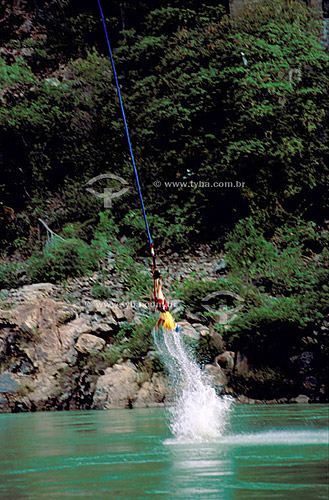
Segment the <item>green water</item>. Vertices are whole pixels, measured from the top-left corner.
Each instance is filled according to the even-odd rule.
[[[165,409],[119,410],[96,412],[46,413],[0,415],[0,498],[8,500],[71,499],[90,499],[94,500],[113,499],[127,500],[132,499],[202,499],[231,500],[296,499],[301,500],[328,499],[328,406],[318,405],[233,407],[229,427],[221,439],[211,442],[181,442],[173,437],[168,429]]]

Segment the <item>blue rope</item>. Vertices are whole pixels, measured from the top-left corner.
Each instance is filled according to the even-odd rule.
[[[109,51],[111,62],[114,75],[117,92],[119,99],[122,114],[129,148],[132,163],[135,175],[138,191],[142,209],[144,219],[147,233],[149,241],[151,247],[153,247],[153,243],[148,223],[144,205],[143,200],[139,179],[134,157],[128,128],[122,99],[119,85],[114,62],[113,56],[111,48],[108,34],[106,24],[101,5],[100,0],[98,0],[98,4],[101,16],[105,34],[106,39]]]

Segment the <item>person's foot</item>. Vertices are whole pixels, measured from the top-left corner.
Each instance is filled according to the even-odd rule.
[[[181,329],[181,326],[178,324],[177,323],[175,330],[175,332],[179,333]]]

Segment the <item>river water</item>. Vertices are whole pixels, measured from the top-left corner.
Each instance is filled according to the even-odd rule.
[[[175,437],[170,430],[170,413],[163,408],[107,411],[19,414],[0,414],[0,498],[4,500],[21,500],[118,499],[122,500],[139,499],[261,500],[266,499],[312,500],[319,499],[328,500],[328,405],[314,405],[238,406],[233,404],[230,409],[229,421],[222,436],[214,439],[196,441]]]

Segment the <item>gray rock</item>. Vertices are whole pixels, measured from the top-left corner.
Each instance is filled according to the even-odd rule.
[[[1,393],[0,396],[0,412],[3,413],[9,413],[10,411],[10,407],[6,398],[1,396]]]
[[[73,320],[77,317],[78,310],[79,310],[77,306],[73,305],[67,306],[66,308],[63,304],[57,311],[57,316],[56,320],[58,325],[65,324]]]
[[[75,349],[82,354],[89,354],[99,352],[104,348],[106,344],[105,340],[101,338],[94,335],[88,334],[84,334],[79,337],[79,338],[75,345]]]
[[[171,313],[175,315],[179,315],[183,314],[184,310],[184,304],[182,300],[178,299],[171,299],[169,302],[169,306]]]
[[[97,382],[93,402],[93,409],[127,408],[132,407],[136,399],[139,390],[138,379],[138,374],[134,368],[128,364],[117,364],[110,368],[106,369],[105,374],[100,377]]]
[[[277,401],[278,404],[284,404],[288,403],[288,399],[286,398],[279,398]]]
[[[102,322],[107,324],[108,325],[113,329],[111,330],[117,330],[118,328],[118,324],[116,320],[110,315],[107,315],[102,321]]]
[[[91,312],[93,312],[101,315],[102,316],[106,316],[107,312],[108,314],[109,307],[108,303],[106,301],[94,300],[92,302],[91,308]]]
[[[235,353],[230,351],[225,351],[217,356],[216,355],[215,361],[218,366],[232,370],[234,365],[234,361]]]
[[[137,398],[134,404],[136,408],[157,406],[163,404],[168,394],[172,392],[168,387],[168,383],[165,377],[155,372],[152,376],[151,380],[148,380],[143,383],[138,393]]]
[[[201,320],[201,318],[200,316],[193,313],[189,311],[186,311],[185,313],[185,317],[188,322],[192,324],[196,323],[199,324]]]
[[[104,338],[104,337],[107,338],[114,332],[114,326],[106,323],[95,323],[92,327],[92,331],[91,333]]]
[[[182,334],[195,340],[199,340],[200,336],[200,333],[194,328],[186,321],[183,321],[179,323],[181,327],[181,334]]]
[[[21,348],[25,352],[34,365],[41,369],[47,369],[48,365],[53,366],[60,362],[67,362],[71,363],[75,361],[77,354],[73,347],[77,337],[84,333],[89,333],[91,329],[85,318],[77,318],[63,325],[58,322],[68,315],[67,304],[49,299],[39,299],[34,301],[20,305],[14,310],[17,324],[21,331],[28,333],[33,336],[33,341]]]
[[[30,312],[30,313],[25,316],[25,320],[21,323],[21,330],[25,333],[31,334],[35,333],[39,326],[42,320],[41,317],[39,310],[37,308],[33,308]]]
[[[302,394],[301,393],[298,397],[294,398],[293,402],[300,404],[305,404],[309,403],[310,398],[307,396]]]
[[[3,328],[9,326],[14,326],[15,324],[15,320],[11,310],[0,310],[0,328]]]
[[[125,317],[128,322],[132,322],[134,318],[135,314],[135,312],[133,308],[131,307],[126,307],[123,312],[123,313]]]
[[[45,371],[40,372],[37,377],[33,382],[33,387],[31,387],[31,391],[28,395],[28,398],[31,403],[32,407],[37,411],[41,411],[47,408],[51,408],[53,406],[48,407],[48,402],[56,398],[62,391],[62,390],[54,376],[57,372],[54,370],[49,370],[49,374]]]
[[[121,321],[125,321],[125,316],[121,310],[118,306],[110,306],[110,309],[111,313],[115,319],[115,320],[119,322]]]
[[[250,404],[254,404],[255,400],[251,400],[251,399],[243,395],[239,395],[236,400],[237,403],[240,404],[245,404],[249,405]]]
[[[193,326],[193,328],[197,330],[201,336],[205,336],[210,334],[210,332],[209,328],[204,325],[203,325],[199,323],[194,323]]]
[[[7,394],[11,394],[16,392],[19,386],[17,382],[13,377],[11,373],[6,373],[6,372],[1,375],[0,376],[0,393]]]
[[[7,352],[7,339],[2,336],[2,332],[0,332],[0,361],[4,358]]]
[[[21,301],[25,302],[47,297],[55,290],[55,285],[48,283],[36,283],[38,284],[26,285],[22,287],[22,288],[18,290],[17,297]]]
[[[31,361],[29,360],[27,356],[24,356],[26,357],[22,359],[20,358],[15,360],[10,364],[9,371],[15,373],[25,375],[29,375],[34,373],[35,372],[35,368]]]
[[[75,349],[75,342],[77,338],[84,334],[89,334],[91,331],[91,327],[84,318],[80,317],[60,327],[57,332],[57,337],[59,340],[59,348],[57,352],[57,356],[60,363],[66,362],[72,364],[76,361],[77,353]]]
[[[223,370],[218,366],[216,366],[208,364],[209,365],[205,365],[205,371],[211,376],[213,384],[219,388],[222,389],[226,388],[227,384],[227,378]]]

